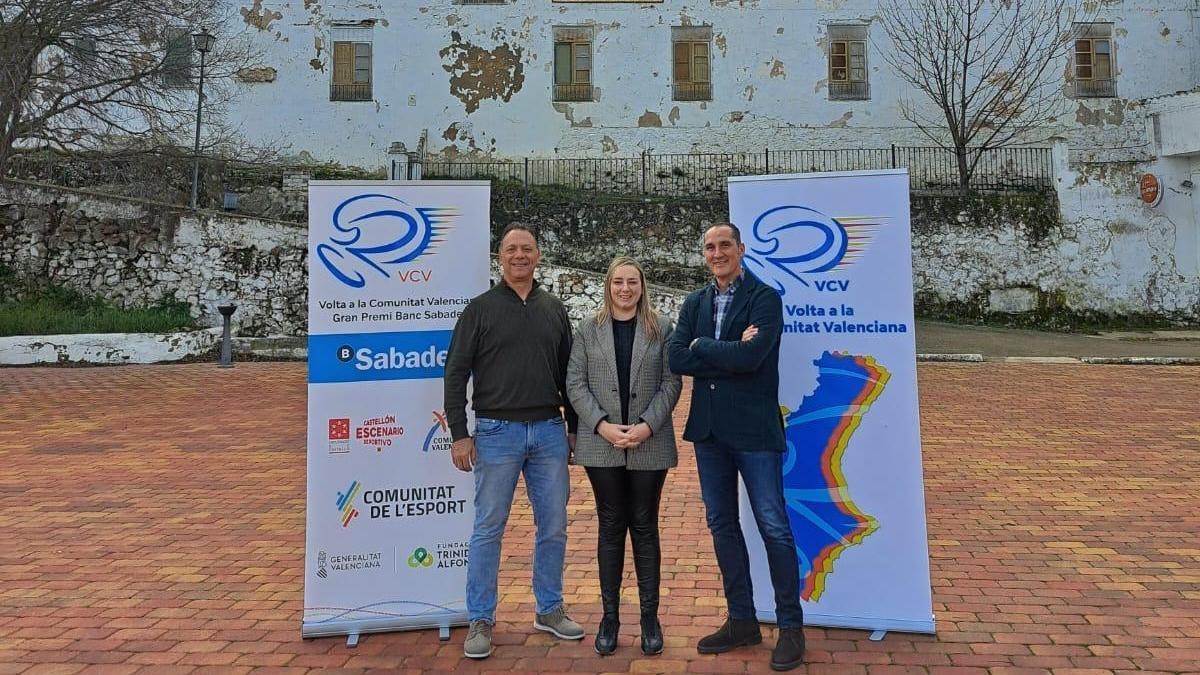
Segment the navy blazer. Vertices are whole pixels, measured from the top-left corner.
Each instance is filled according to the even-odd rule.
[[[719,340],[714,339],[713,306],[714,289],[711,284],[690,294],[684,302],[670,345],[669,360],[672,372],[694,377],[690,411],[682,438],[692,442],[716,440],[742,451],[783,451],[785,447],[784,424],[778,398],[779,382],[778,361],[783,322],[782,300],[777,292],[746,272],[725,316]],[[753,339],[742,343],[741,334],[752,323],[759,331]]]

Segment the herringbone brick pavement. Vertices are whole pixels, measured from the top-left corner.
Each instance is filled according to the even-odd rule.
[[[385,671],[766,672],[773,630],[764,645],[716,657],[696,654],[695,639],[720,624],[724,606],[687,444],[668,483],[663,509],[665,654],[640,658],[629,621],[616,656],[600,659],[589,642],[565,644],[532,629],[528,577],[533,521],[520,496],[505,542],[496,655],[480,663],[461,659],[462,628],[445,644],[429,631],[367,635],[357,649],[346,649],[343,639],[300,640],[304,512],[304,364],[253,363],[222,371],[210,365],[0,370],[0,673],[85,672],[301,672],[311,668]],[[1015,674],[1019,673],[1200,672],[1200,369],[1174,368],[981,364],[921,366],[920,373],[926,488],[937,637],[894,633],[874,643],[863,632],[809,628],[809,673]],[[574,470],[567,576],[568,608],[592,632],[599,617],[593,550],[595,523],[584,473]],[[634,617],[637,603],[629,564],[625,616]]]

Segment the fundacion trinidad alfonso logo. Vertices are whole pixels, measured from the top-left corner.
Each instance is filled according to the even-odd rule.
[[[855,262],[871,241],[882,219],[870,217],[831,217],[808,207],[789,205],[771,208],[759,215],[745,236],[747,249],[744,259],[745,268],[763,281],[771,285],[782,295],[786,295],[787,288],[798,282],[803,287],[809,286],[808,276],[841,270]]]
[[[432,566],[434,558],[433,554],[423,547],[417,547],[407,559],[408,566],[415,568],[427,568]]]
[[[412,207],[401,199],[384,194],[370,193],[347,198],[335,208],[332,215],[332,225],[336,232],[325,242],[318,244],[315,250],[318,259],[338,281],[352,288],[360,288],[366,285],[368,276],[380,275],[384,278],[402,277],[406,274],[397,268],[433,251],[449,230],[459,214],[456,209],[436,207]]]

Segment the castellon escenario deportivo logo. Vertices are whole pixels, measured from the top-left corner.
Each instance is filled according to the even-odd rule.
[[[857,261],[870,243],[883,219],[875,217],[831,217],[814,209],[796,205],[785,205],[771,208],[759,215],[748,232],[743,233],[747,249],[743,260],[747,270],[785,296],[790,286],[815,287],[821,291],[826,284],[846,283],[840,280],[814,278],[818,275],[842,270]]]
[[[434,251],[452,226],[459,214],[456,209],[439,207],[414,207],[396,197],[375,193],[351,196],[334,209],[331,219],[335,234],[316,246],[316,256],[336,280],[350,288],[361,288],[367,285],[369,279],[397,279],[408,282],[410,275],[428,274],[428,271],[406,269],[407,264]]]

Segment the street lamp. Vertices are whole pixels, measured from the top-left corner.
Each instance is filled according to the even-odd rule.
[[[191,208],[194,210],[198,208],[198,192],[200,149],[200,138],[204,77],[205,59],[206,55],[211,49],[216,38],[203,27],[200,31],[192,35],[195,50],[200,53],[200,60],[197,107],[193,167],[191,202]]]

